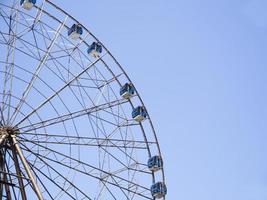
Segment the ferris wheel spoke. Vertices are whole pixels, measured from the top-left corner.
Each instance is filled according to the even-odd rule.
[[[10,29],[12,32],[12,43],[9,44],[13,44],[8,46],[12,46],[10,50],[9,50],[10,52],[9,57],[11,57],[11,61],[10,70],[11,74],[9,82],[10,82],[9,91],[9,100],[8,104],[11,105],[11,96],[13,88],[13,82],[14,68],[15,54],[15,50],[16,50],[14,46],[16,46],[16,40],[17,42],[16,35],[17,31],[18,15],[18,10],[16,9],[14,11],[15,13],[15,17],[13,17],[14,21],[13,28],[11,28]],[[9,123],[9,118],[11,113],[10,106],[9,106],[7,118],[7,123]],[[8,57],[6,60],[8,64],[9,60]],[[17,2],[17,7],[18,9],[19,4]],[[14,28],[15,30],[13,31],[12,29]],[[10,24],[11,26],[11,23]]]
[[[37,37],[35,31],[32,31],[32,36],[33,34],[34,41],[38,55],[38,58],[41,60],[42,55],[41,57],[41,51],[42,51],[39,46],[37,41]],[[48,61],[48,58],[47,59]]]
[[[2,100],[8,102],[9,106],[11,102],[11,98],[10,95],[7,95],[12,93],[13,81],[14,61],[15,49],[14,47],[16,43],[16,37],[17,28],[18,12],[15,7],[19,6],[15,2],[10,9],[9,18],[9,23],[6,19],[5,22],[8,26],[8,36],[7,43],[7,47],[5,63],[5,70],[3,82],[3,93]],[[10,107],[8,107],[7,110],[7,124],[10,113]],[[4,110],[3,105],[2,106],[2,110]],[[1,12],[1,16],[4,17],[2,14]],[[6,99],[6,100],[3,99],[7,98]]]
[[[6,37],[5,39],[5,34],[1,31],[0,30],[0,35],[1,35],[4,41],[1,41],[2,46],[3,45],[7,45],[7,42],[8,44]],[[1,13],[1,12],[0,11],[0,13]]]
[[[44,66],[44,64],[46,61],[58,37],[62,28],[63,28],[65,23],[68,18],[68,16],[66,16],[64,20],[59,26],[55,35],[51,42],[47,48],[47,50],[39,63],[36,68],[34,74],[31,79],[29,83],[25,89],[22,95],[21,100],[18,104],[16,108],[14,113],[13,113],[11,117],[11,122],[13,118],[16,118],[17,114],[17,110],[20,110],[21,106],[22,108],[23,103],[27,97],[34,83],[38,76],[38,75]]]
[[[108,138],[91,137],[79,136],[67,135],[69,136],[63,135],[59,135],[47,133],[45,134],[37,133],[23,132],[16,136],[21,140],[26,140],[24,141],[30,140],[39,143],[55,144],[62,145],[75,145],[90,146],[94,147],[97,146],[110,147],[121,148],[142,149],[146,149],[146,144],[144,141],[121,139],[117,139],[106,137]],[[30,136],[28,135],[33,136],[29,139],[27,139],[22,136]],[[148,142],[149,145],[155,144],[155,142]]]
[[[65,134],[44,133],[46,134],[40,133],[22,132],[17,136],[23,140],[28,140],[24,137],[31,136],[30,139],[32,141],[43,143],[59,144],[80,145],[104,147],[112,147],[124,149],[130,148],[131,149],[147,149],[147,145],[152,145],[157,143],[155,142],[149,141],[145,142],[132,139],[133,140],[122,139],[112,138],[112,133],[108,135],[105,136],[105,138],[96,137],[74,136],[73,134],[63,135]],[[113,131],[117,130],[117,128]]]
[[[77,111],[63,115],[48,119],[41,121],[37,123],[26,126],[20,127],[21,130],[25,130],[22,132],[27,132],[49,126],[64,122],[68,120],[72,120],[76,118],[81,117],[85,115],[90,115],[93,113],[98,112],[104,109],[115,106],[120,105],[127,102],[126,100],[122,99],[123,100],[118,100],[111,102],[105,103],[100,105]],[[29,128],[31,129],[26,129]]]

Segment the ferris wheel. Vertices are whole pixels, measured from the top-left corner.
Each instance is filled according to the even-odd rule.
[[[0,97],[0,199],[15,200],[51,200],[66,200],[70,199],[79,200],[89,199],[94,200],[106,200],[165,199],[167,191],[164,178],[163,161],[154,128],[145,106],[132,82],[121,66],[106,47],[85,27],[69,14],[48,0],[2,0],[0,4],[0,72],[1,76]]]

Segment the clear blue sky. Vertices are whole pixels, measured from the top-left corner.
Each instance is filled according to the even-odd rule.
[[[267,104],[266,86],[267,82],[267,38],[267,0],[223,0],[219,1],[209,0],[139,0],[65,1],[55,0],[55,2],[74,16],[92,31],[111,51],[124,67],[138,89],[148,109],[156,128],[165,162],[165,170],[169,193],[167,199],[186,200],[267,200]]]

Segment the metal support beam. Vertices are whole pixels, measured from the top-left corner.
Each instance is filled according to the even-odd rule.
[[[32,185],[32,187],[34,190],[39,200],[44,200],[44,197],[43,199],[42,194],[37,184],[31,171],[27,161],[26,160],[23,154],[21,149],[20,148],[16,139],[16,136],[15,135],[11,135],[11,139],[14,146],[18,155],[19,155],[20,159],[21,160],[24,167]]]
[[[3,196],[3,183],[1,183],[0,186],[0,200],[2,200]],[[2,172],[0,176],[1,180],[3,179],[2,176]]]
[[[6,198],[7,200],[11,200],[11,198],[10,185],[6,183],[8,183],[6,168],[5,161],[5,160],[2,154],[1,157],[1,169],[3,172],[1,177],[1,181],[3,181],[2,186],[3,188],[3,184],[5,186],[5,190]]]
[[[0,146],[1,146],[7,137],[8,135],[9,134],[5,133],[1,135],[0,140]]]
[[[1,168],[0,179],[1,183],[0,184],[0,200],[2,200],[3,196],[3,185],[2,181],[4,180],[4,172],[3,174],[4,169],[4,165],[3,154],[3,150],[0,150],[0,170]]]
[[[21,193],[22,200],[27,200],[25,189],[22,177],[22,174],[20,169],[18,160],[15,148],[14,147],[14,146],[11,147],[12,151],[12,154],[15,167],[17,175],[19,185]]]
[[[4,184],[5,186],[6,196],[7,200],[11,200],[11,194],[10,189],[8,184]],[[7,177],[7,173],[6,173],[3,174],[4,178],[4,182],[7,183],[8,182]],[[4,171],[6,172],[6,170]]]

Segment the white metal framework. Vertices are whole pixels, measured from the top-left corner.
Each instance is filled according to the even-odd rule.
[[[163,167],[156,172],[148,169],[147,160],[156,155],[162,158],[157,139],[152,123],[148,114],[146,120],[139,122],[134,120],[131,115],[133,109],[144,104],[137,91],[129,98],[123,98],[120,94],[120,88],[126,83],[132,83],[122,67],[103,44],[85,27],[70,15],[48,0],[39,0],[35,5],[29,1],[23,6],[19,0],[2,0],[0,4],[0,72],[1,76],[0,95],[0,199],[16,200],[37,199],[41,200],[56,199],[68,200],[101,199],[105,200],[122,199],[133,200],[154,199],[149,188],[158,181],[165,183]],[[74,24],[78,24],[84,30],[78,34],[75,40],[68,36],[68,32]],[[98,56],[92,56],[86,52],[90,46],[94,42],[101,46],[101,51],[96,51]]]

